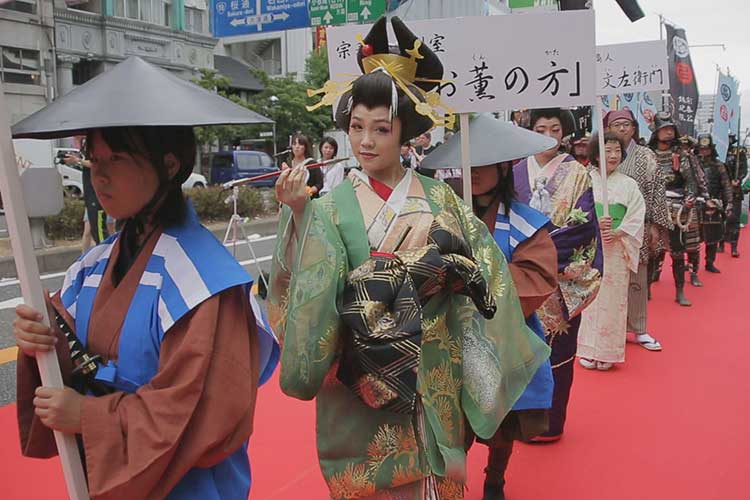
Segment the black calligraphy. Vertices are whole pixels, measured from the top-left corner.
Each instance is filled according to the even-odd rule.
[[[490,81],[494,79],[494,75],[488,74],[489,68],[483,55],[478,56],[474,55],[475,66],[470,71],[474,76],[474,78],[464,85],[467,86],[473,86],[475,98],[480,100],[485,99],[494,100],[496,96],[487,92]],[[469,98],[470,102],[474,102],[474,98]]]
[[[452,82],[459,76],[455,71],[451,71],[451,80],[442,82],[437,88],[437,92],[442,96],[450,97],[454,96],[457,90],[456,85]]]
[[[614,89],[626,91],[631,88],[635,88],[652,87],[656,86],[660,87],[665,84],[664,69],[655,67],[650,69],[644,69],[638,67],[634,68],[625,68],[615,76],[609,68],[605,69],[601,79],[600,89]]]
[[[519,66],[516,66],[510,70],[507,74],[505,78],[505,82],[506,90],[510,91],[515,88],[519,80],[523,79],[523,83],[517,93],[517,94],[521,94],[528,88],[529,82],[529,78],[528,74],[525,69]]]
[[[557,96],[560,86],[558,75],[563,74],[569,73],[569,70],[565,68],[558,68],[555,60],[550,62],[552,68],[557,68],[540,77],[536,79],[543,83],[546,79],[546,85],[541,94],[545,93],[552,88],[551,93],[552,96]]]
[[[430,39],[428,43],[432,49],[436,53],[444,53],[445,51],[443,45],[445,41],[445,36],[435,33]]]
[[[342,41],[336,48],[336,53],[340,59],[348,59],[352,45],[352,44],[346,41]]]

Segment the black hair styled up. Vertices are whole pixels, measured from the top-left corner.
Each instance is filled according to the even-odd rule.
[[[362,76],[355,81],[352,88],[351,94],[343,96],[338,105],[336,115],[336,125],[344,131],[348,131],[353,109],[360,104],[371,110],[381,107],[388,109],[392,108],[392,93],[395,87],[397,94],[397,105],[394,118],[399,118],[401,125],[400,144],[410,140],[431,129],[434,124],[432,119],[416,112],[414,103],[393,82],[392,78],[383,71],[375,71]],[[420,95],[415,87],[412,92],[416,97]]]
[[[555,118],[559,120],[562,126],[564,138],[576,132],[577,126],[576,128],[575,118],[570,110],[559,108],[539,108],[537,109],[532,109],[530,113],[530,124],[529,128],[533,131],[537,121],[543,118],[550,119]]]
[[[334,138],[329,136],[324,136],[319,145],[319,152],[321,156],[321,160],[323,157],[322,148],[324,144],[328,144],[334,148],[333,158],[337,157],[338,151],[338,143]]]
[[[137,155],[146,158],[156,171],[159,181],[159,187],[154,197],[135,218],[145,218],[164,228],[175,226],[184,222],[187,212],[187,205],[180,186],[190,175],[193,170],[196,154],[196,141],[192,126],[141,126],[139,127],[118,127],[95,129],[88,131],[86,138],[86,156],[92,158],[92,141],[94,133],[99,133],[102,139],[113,152],[126,153],[132,156]],[[164,159],[171,152],[180,163],[180,169],[171,180]],[[155,211],[154,207],[163,196],[165,200]],[[142,225],[147,220],[140,220]]]

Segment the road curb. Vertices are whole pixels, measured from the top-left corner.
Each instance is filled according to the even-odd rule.
[[[74,263],[81,253],[81,246],[72,246],[70,247],[59,247],[35,251],[40,274],[54,273],[64,271]],[[275,216],[252,220],[243,225],[248,236],[255,233],[266,234],[275,234],[279,219]],[[0,257],[0,278],[17,278],[17,273],[13,256]],[[226,231],[226,224],[222,225],[213,225],[209,227],[213,234],[221,241]]]

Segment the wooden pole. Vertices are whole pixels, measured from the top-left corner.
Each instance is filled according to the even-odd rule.
[[[607,182],[606,159],[605,145],[604,136],[605,132],[604,125],[602,101],[600,95],[595,98],[596,104],[596,112],[598,123],[599,162],[600,170],[602,191],[601,196],[601,202],[603,209],[603,217],[609,217]]]
[[[471,178],[471,155],[470,144],[469,121],[469,113],[460,113],[461,141],[462,175],[463,198],[470,208],[472,205]]]
[[[22,194],[21,182],[11,138],[9,116],[3,90],[3,86],[0,81],[0,192],[3,198],[6,218],[12,249],[24,302],[42,313],[44,317],[43,323],[50,324],[37,263],[33,248],[27,213]],[[54,435],[67,487],[69,497],[73,500],[89,500],[87,485],[76,441],[74,435],[55,431]],[[56,352],[54,351],[38,353],[36,357],[43,386],[55,388],[64,388]]]

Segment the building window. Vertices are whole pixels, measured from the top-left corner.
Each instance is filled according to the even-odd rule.
[[[163,11],[162,24],[167,27],[171,27],[172,17],[172,4],[171,0],[163,0]]]
[[[114,17],[120,17],[143,21],[149,23],[169,26],[170,18],[171,0],[114,0]]]
[[[40,85],[40,70],[39,53],[38,51],[9,47],[0,47],[0,76],[3,82],[8,83]]]
[[[12,10],[15,11],[30,14],[36,14],[36,0],[9,0],[11,1],[4,2],[0,1],[0,9]]]
[[[185,7],[185,30],[190,32],[199,33],[204,33],[203,21],[204,17],[204,11],[198,9]]]
[[[73,84],[77,86],[85,83],[96,76],[101,70],[101,62],[98,61],[83,60],[73,64],[72,74],[73,78]]]

